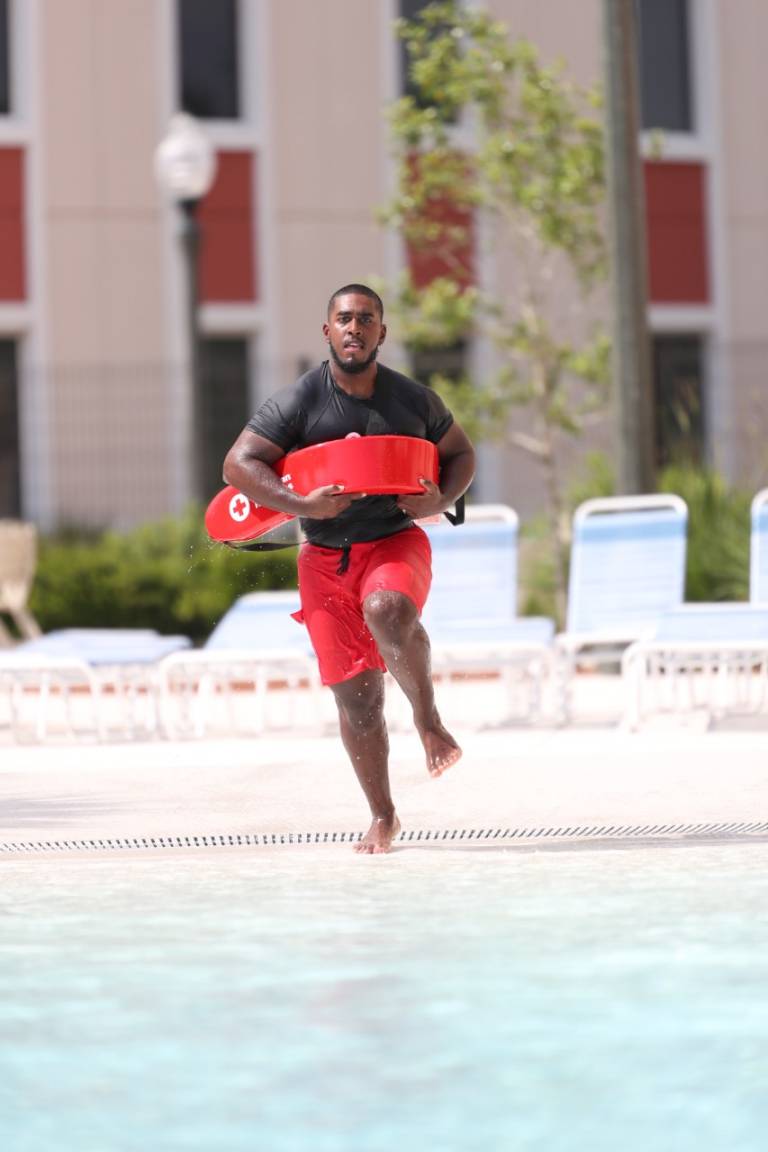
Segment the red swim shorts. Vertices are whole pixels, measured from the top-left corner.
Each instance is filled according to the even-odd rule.
[[[367,595],[380,590],[397,591],[409,597],[421,613],[431,585],[431,545],[425,532],[416,525],[383,539],[351,545],[347,570],[339,574],[342,550],[324,548],[307,543],[302,545],[298,559],[299,588],[302,610],[296,617],[305,623],[318,659],[322,682],[327,685],[344,682],[369,669],[386,669],[374,639],[364,621],[362,605]]]

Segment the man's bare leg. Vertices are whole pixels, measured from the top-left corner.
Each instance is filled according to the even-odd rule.
[[[377,670],[370,670],[342,683],[331,686],[338,708],[341,738],[370,807],[372,822],[368,832],[355,846],[356,852],[372,854],[389,852],[394,837],[400,832],[400,825],[391,796],[388,768],[389,742],[384,715],[384,687],[382,674]]]
[[[369,595],[364,602],[363,609],[366,623],[390,672],[410,702],[413,710],[414,723],[425,750],[428,772],[436,778],[460,759],[462,752],[456,741],[443,725],[436,706],[431,671],[431,651],[429,638],[420,621],[416,605],[405,595],[392,591],[378,591]]]

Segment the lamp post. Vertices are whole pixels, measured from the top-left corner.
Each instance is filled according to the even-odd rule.
[[[199,274],[200,228],[197,211],[200,202],[212,185],[216,171],[216,155],[212,143],[195,118],[185,113],[180,113],[172,117],[167,133],[155,151],[155,172],[160,186],[178,206],[181,224],[180,237],[185,267],[185,288],[190,421],[189,456],[188,462],[190,489],[196,499],[203,501],[201,462],[204,458],[203,393],[199,304]]]
[[[641,164],[638,153],[639,122],[637,64],[637,33],[634,0],[603,0],[606,89],[606,132],[614,305],[614,362],[619,454],[618,480],[620,493],[652,492],[654,488],[654,396],[651,378],[649,337],[647,317],[647,280],[645,242],[645,215]]]

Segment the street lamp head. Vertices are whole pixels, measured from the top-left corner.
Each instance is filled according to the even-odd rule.
[[[165,192],[178,201],[198,201],[209,191],[216,173],[216,153],[209,138],[195,118],[185,113],[178,113],[172,117],[167,134],[157,147],[155,154],[155,172],[159,183]]]

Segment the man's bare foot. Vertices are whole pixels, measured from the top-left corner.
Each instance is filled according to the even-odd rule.
[[[391,818],[375,816],[367,833],[354,846],[355,852],[363,854],[377,854],[390,852],[392,842],[401,830],[401,824],[395,812]]]
[[[437,778],[448,768],[457,762],[462,757],[462,750],[453,738],[442,725],[438,724],[435,728],[419,732],[426,754],[428,770],[431,776]]]

